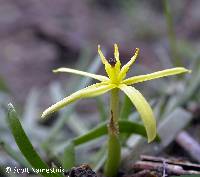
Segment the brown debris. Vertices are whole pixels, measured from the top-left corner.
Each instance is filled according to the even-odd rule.
[[[200,165],[191,163],[185,161],[166,159],[161,157],[157,157],[142,155],[141,157],[141,161],[139,161],[132,165],[132,170],[133,168],[136,172],[141,172],[141,174],[145,173],[144,170],[147,171],[151,171],[156,172],[158,176],[178,175],[185,175],[196,174],[200,174]],[[135,173],[137,174],[139,173]]]
[[[110,121],[108,125],[108,127],[110,131],[108,132],[112,133],[119,134],[119,130],[118,126],[114,120],[113,113],[112,109],[111,111],[111,116]]]
[[[157,175],[149,170],[145,170],[141,171],[137,173],[125,176],[123,177],[157,177]]]
[[[199,172],[200,170],[200,164],[198,164],[190,163],[190,162],[178,159],[167,159],[162,157],[158,157],[143,155],[140,156],[141,160],[146,161],[161,162],[165,161],[165,163],[177,165],[183,166],[190,167],[198,169]]]
[[[78,167],[74,167],[70,170],[64,173],[66,174],[63,175],[70,177],[97,177],[96,173],[91,169],[89,165],[85,164],[82,165]]]

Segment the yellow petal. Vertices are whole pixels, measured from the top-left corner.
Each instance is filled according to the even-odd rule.
[[[150,106],[141,93],[133,87],[125,85],[126,84],[121,84],[119,87],[121,90],[125,92],[125,93],[130,99],[135,106],[140,115],[146,129],[148,140],[148,142],[151,142],[156,136],[156,120],[155,120],[153,112]]]
[[[101,50],[100,45],[98,45],[98,52],[102,61],[102,62],[105,66],[105,68],[106,72],[109,77],[112,77],[113,73],[113,71],[112,67],[108,62],[104,55],[103,54]]]
[[[115,66],[118,72],[120,71],[121,63],[119,57],[119,52],[117,44],[114,44],[114,54],[116,61],[116,62]]]
[[[134,84],[140,82],[146,81],[159,78],[167,76],[179,74],[187,72],[191,73],[190,72],[192,71],[185,69],[187,68],[179,67],[175,67],[177,68],[168,69],[156,72],[150,74],[142,75],[131,77],[123,81],[122,83],[125,84],[129,85]]]
[[[99,75],[98,75],[90,73],[77,70],[69,68],[59,68],[55,70],[52,71],[56,73],[59,72],[64,72],[71,73],[84,76],[90,77],[97,80],[102,81],[107,81],[110,79],[105,76]]]
[[[101,50],[101,48],[99,44],[98,47],[98,52],[102,61],[103,64],[108,63],[106,59]]]
[[[131,65],[133,65],[133,64],[135,61],[139,53],[139,48],[136,48],[134,56],[132,57],[128,63],[123,66],[120,72],[119,76],[119,80],[121,80],[125,78],[126,77],[126,73],[127,73]]]
[[[53,105],[47,109],[43,112],[41,117],[43,118],[56,111],[57,111],[65,106],[66,106],[77,100],[82,98],[93,97],[103,94],[108,91],[114,88],[116,86],[113,84],[104,84],[103,82],[101,83],[94,84],[76,92],[67,97]]]

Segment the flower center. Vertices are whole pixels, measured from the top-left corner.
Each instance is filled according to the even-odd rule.
[[[112,58],[110,58],[109,57],[108,62],[112,67],[114,67],[116,63],[116,59]]]

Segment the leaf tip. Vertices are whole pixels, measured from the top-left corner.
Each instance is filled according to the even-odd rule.
[[[151,138],[153,137],[149,138],[148,139],[148,143],[150,143],[154,141],[155,139],[155,137]]]
[[[59,69],[55,69],[51,71],[54,73],[57,73]]]
[[[9,112],[10,111],[14,110],[14,107],[11,102],[10,104],[9,102],[8,107]]]
[[[182,67],[179,68],[181,68],[183,72],[192,73],[192,70]]]
[[[192,70],[187,70],[188,73],[192,73]]]
[[[45,110],[41,115],[41,117],[42,119],[46,117],[46,115]]]
[[[148,139],[148,143],[150,143],[154,141],[154,139],[155,141],[157,137],[156,128],[154,132],[155,133],[149,134],[147,132]]]

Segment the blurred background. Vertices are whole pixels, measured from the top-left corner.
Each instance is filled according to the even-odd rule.
[[[41,90],[53,81],[58,81],[61,76],[65,81],[70,75],[56,76],[50,71],[55,68],[62,66],[72,67],[82,54],[84,54],[84,60],[91,59],[97,54],[97,44],[101,44],[106,49],[108,58],[113,56],[113,43],[119,43],[121,59],[125,62],[133,55],[135,47],[139,47],[141,51],[138,62],[150,68],[159,69],[170,67],[167,59],[173,60],[170,52],[169,40],[168,35],[169,33],[164,12],[163,1],[152,0],[148,1],[127,0],[123,1],[117,0],[98,0],[94,1],[88,0],[81,1],[59,0],[54,1],[46,0],[41,1],[27,0],[2,0],[0,7],[0,56],[1,60],[0,69],[0,74],[6,83],[14,97],[14,101],[23,104],[31,88],[35,87]],[[186,45],[189,50],[184,52],[188,55],[176,56],[183,62],[189,63],[192,59],[187,56],[195,50],[199,52],[200,11],[200,2],[197,0],[178,0],[174,1],[169,1],[174,27],[173,29],[176,35],[178,47]],[[165,62],[165,66],[161,66],[161,62]],[[41,99],[42,103],[45,100]]]
[[[195,110],[199,105],[200,97],[199,88],[200,76],[198,67],[200,56],[200,0],[161,0],[122,0],[80,0],[0,0],[0,92],[1,112],[0,140],[6,143],[15,144],[11,136],[5,120],[7,103],[11,102],[16,106],[19,113],[22,117],[27,132],[32,138],[33,143],[38,146],[48,137],[48,133],[54,128],[59,116],[58,114],[53,115],[54,119],[41,122],[40,115],[44,109],[74,91],[89,85],[91,81],[78,76],[74,76],[70,74],[53,74],[51,70],[60,67],[67,67],[104,74],[103,66],[97,56],[97,45],[100,43],[107,58],[113,57],[113,43],[119,43],[120,56],[122,63],[126,63],[133,54],[136,47],[140,47],[140,54],[138,59],[132,69],[130,75],[144,74],[154,71],[170,68],[177,66],[181,66],[191,69],[195,68],[192,76],[181,76],[176,80],[176,76],[169,79],[163,79],[142,84],[138,86],[144,94],[147,100],[151,100],[154,106],[164,96],[166,106],[170,97],[181,93],[181,98],[186,95],[182,106],[189,102],[189,107],[195,105]],[[70,126],[65,129],[65,134],[59,133],[55,135],[58,141],[63,141],[73,134],[82,134],[98,122],[98,117],[106,117],[108,105],[106,102],[106,108],[102,112],[102,104],[108,100],[107,95],[103,100],[97,99],[82,100],[74,107],[72,113],[74,120],[85,118],[92,122],[83,124],[83,127],[79,127],[71,121]],[[0,163],[4,164],[13,163],[3,150],[0,151]],[[189,96],[185,94],[186,87],[190,86],[195,81],[195,86],[192,85]],[[38,132],[31,133],[35,127],[41,126],[37,128]],[[194,135],[199,139],[199,132]],[[191,77],[193,82],[185,82],[185,80],[191,80]],[[65,122],[63,118],[60,124]],[[67,116],[72,114],[68,112]]]

